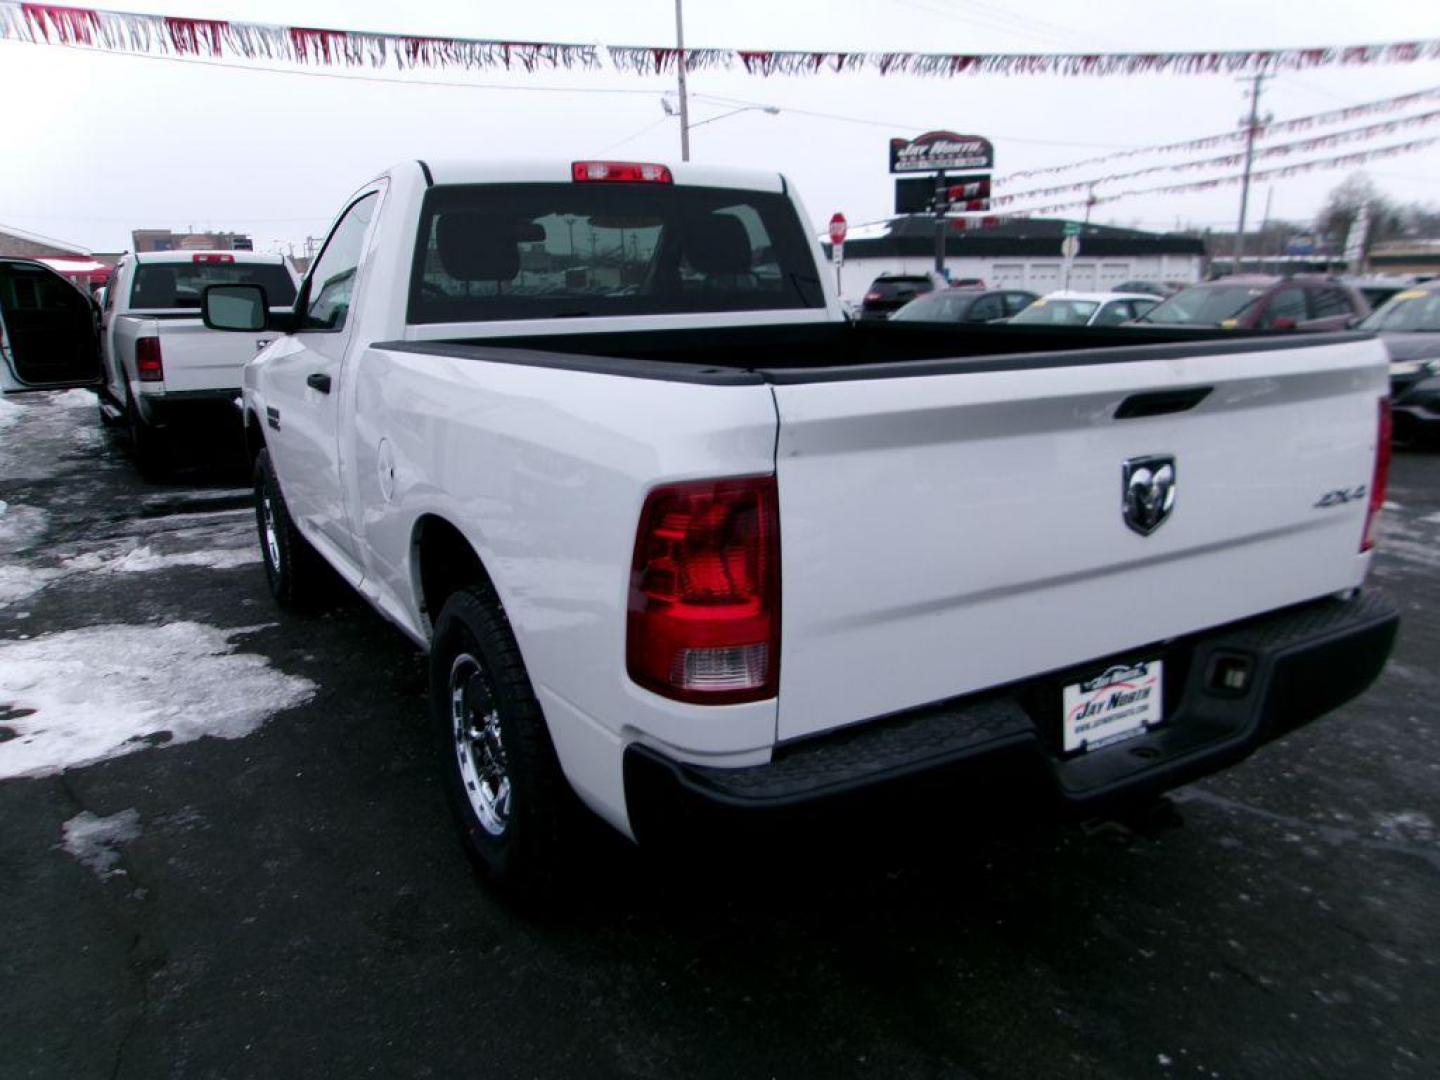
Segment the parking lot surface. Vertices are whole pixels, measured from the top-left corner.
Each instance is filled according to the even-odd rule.
[[[102,433],[90,394],[34,394],[0,411],[0,867],[6,940],[0,955],[0,1074],[6,1077],[485,1076],[746,1077],[1193,1077],[1436,1076],[1440,1067],[1440,737],[1440,453],[1398,454],[1374,582],[1400,600],[1407,616],[1391,667],[1369,694],[1226,773],[1175,793],[1173,813],[1066,829],[1012,829],[981,814],[879,818],[798,844],[679,866],[602,838],[569,894],[538,914],[511,909],[477,884],[453,834],[427,729],[423,657],[397,632],[353,597],[304,618],[277,612],[265,588],[242,471],[222,455],[163,484],[141,482],[118,443]]]

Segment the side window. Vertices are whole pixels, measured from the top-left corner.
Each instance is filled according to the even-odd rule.
[[[1130,304],[1135,318],[1139,318],[1146,314],[1159,303],[1158,298],[1151,300],[1132,300]]]
[[[311,271],[306,307],[300,325],[300,330],[338,331],[343,328],[346,320],[365,237],[378,201],[378,193],[372,192],[353,203],[335,226]]]
[[[1299,287],[1287,287],[1275,294],[1271,299],[1261,324],[1262,328],[1273,328],[1277,319],[1289,319],[1298,324],[1307,318],[1305,291]]]
[[[84,296],[58,274],[36,267],[18,265],[10,268],[8,273],[0,274],[0,311],[13,316],[25,312],[60,314],[72,312],[85,306]]]
[[[1116,326],[1120,325],[1132,316],[1128,301],[1112,301],[1104,306],[1099,313],[1092,321],[1093,326]]]
[[[971,307],[966,321],[975,322],[985,322],[1005,317],[1001,297],[997,293],[979,298]]]
[[[1027,294],[1021,293],[1006,293],[1004,302],[1007,316],[1013,316],[1028,307],[1033,298]]]
[[[1354,311],[1349,297],[1344,290],[1333,287],[1324,287],[1310,290],[1310,318],[1321,319],[1351,316]]]

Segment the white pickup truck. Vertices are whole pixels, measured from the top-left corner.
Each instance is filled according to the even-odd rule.
[[[269,584],[280,603],[302,603],[327,563],[430,655],[432,711],[454,808],[477,862],[499,881],[533,886],[562,864],[575,799],[640,841],[677,823],[757,813],[953,769],[955,790],[1008,768],[1035,780],[1062,813],[1099,814],[1216,770],[1359,693],[1384,666],[1398,622],[1393,606],[1362,590],[1388,466],[1386,359],[1380,343],[1363,334],[1198,337],[1161,330],[847,323],[794,190],[776,173],[609,162],[542,165],[407,162],[373,179],[348,201],[301,289],[294,317],[277,325],[259,288],[220,285],[206,291],[206,324],[253,336],[270,326],[280,336],[245,369],[246,433],[256,461],[257,517]]]
[[[138,465],[147,470],[166,465],[165,432],[172,427],[207,424],[234,415],[244,365],[275,335],[261,334],[248,339],[209,331],[203,324],[199,312],[204,289],[211,284],[254,284],[263,287],[276,315],[289,314],[295,298],[296,278],[290,265],[282,256],[240,251],[169,251],[126,254],[115,266],[102,309],[101,343],[104,362],[101,409],[106,422],[127,427]]]

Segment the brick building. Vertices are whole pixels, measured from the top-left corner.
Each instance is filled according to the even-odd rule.
[[[139,229],[132,232],[133,250],[138,253],[160,251],[195,250],[253,250],[253,241],[249,235],[229,232],[177,233],[167,229]]]
[[[0,256],[32,258],[50,258],[71,259],[88,257],[91,253],[81,246],[8,226],[0,225]]]

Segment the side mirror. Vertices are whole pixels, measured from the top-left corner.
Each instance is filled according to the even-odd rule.
[[[206,286],[202,294],[202,318],[206,328],[225,331],[254,332],[267,330],[268,318],[268,305],[264,288],[258,285],[228,284]]]
[[[1282,316],[1272,319],[1269,325],[1269,329],[1280,330],[1294,330],[1298,327],[1296,320],[1289,317]]]

